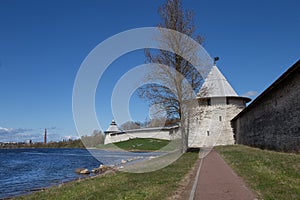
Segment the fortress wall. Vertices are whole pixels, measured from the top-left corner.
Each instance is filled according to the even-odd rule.
[[[135,129],[137,130],[132,130],[128,131],[125,133],[114,135],[106,135],[105,140],[105,144],[113,143],[117,142],[124,141],[131,139],[138,138],[154,138],[159,139],[170,140],[175,139],[177,134],[178,134],[178,129],[165,130],[155,129],[154,130],[148,129]]]
[[[283,151],[299,151],[300,147],[300,68],[299,66],[300,62],[298,60],[298,67],[289,74],[285,73],[261,95],[240,114],[232,122],[233,125],[237,143],[257,147]]]
[[[225,145],[234,144],[233,131],[231,125],[230,120],[238,114],[243,108],[243,107],[233,105],[229,105],[223,104],[224,105],[200,106],[195,109],[195,118],[191,122],[191,126],[189,136],[189,146],[192,147],[215,146],[216,145]]]

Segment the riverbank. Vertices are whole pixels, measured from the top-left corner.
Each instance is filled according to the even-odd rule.
[[[15,199],[83,199],[152,199],[164,199],[173,195],[174,191],[181,185],[181,181],[194,165],[198,157],[198,152],[191,152],[183,154],[177,161],[162,169],[153,172],[145,173],[128,173],[124,172],[108,171],[104,174],[91,178],[74,181],[47,189],[44,191],[40,191],[27,195],[14,198]]]
[[[116,168],[124,171],[126,166],[131,166],[137,163],[151,160],[159,156],[164,154],[159,152],[137,153],[121,151],[109,151],[96,149],[86,150],[88,149],[68,148],[19,148],[17,149],[0,149],[0,155],[1,165],[0,172],[1,176],[0,187],[0,199],[20,195],[52,186],[61,184],[73,180],[85,178],[87,176],[93,176],[99,173],[102,173],[109,168]]]
[[[0,149],[0,159],[1,163],[0,174],[1,178],[0,185],[0,199],[23,194],[38,189],[60,184],[72,180],[84,177],[86,175],[77,174],[74,172],[76,168],[85,168],[92,169],[104,163],[101,162],[91,155],[89,151],[85,149],[71,148],[18,148],[16,149]],[[121,155],[117,159],[121,159],[125,156]],[[114,163],[113,159],[110,163]]]

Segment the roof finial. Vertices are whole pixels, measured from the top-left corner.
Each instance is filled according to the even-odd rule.
[[[214,57],[214,65],[216,65],[216,63],[219,59],[219,57]]]
[[[114,119],[113,119],[110,125],[116,125],[116,123]]]

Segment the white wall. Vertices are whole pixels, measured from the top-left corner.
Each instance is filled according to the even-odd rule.
[[[127,131],[126,133],[114,135],[113,136],[109,134],[107,135],[106,135],[104,144],[114,143],[117,142],[124,141],[135,138],[152,138],[169,140],[174,139],[175,135],[178,134],[178,129],[176,132],[175,129],[167,130],[163,130],[158,128],[154,129],[152,128],[148,128],[150,129],[139,129]]]
[[[189,146],[192,147],[214,146],[217,145],[225,145],[234,144],[233,131],[230,122],[230,120],[240,112],[243,109],[234,105],[213,105],[211,106],[200,106],[195,109],[195,118],[191,121],[191,125],[189,137]]]

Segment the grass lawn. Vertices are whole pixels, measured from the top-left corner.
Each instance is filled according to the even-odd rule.
[[[198,152],[190,152],[184,154],[176,161],[170,165],[162,169],[153,172],[137,174],[131,173],[118,172],[115,174],[108,175],[80,181],[76,181],[65,184],[60,187],[56,186],[44,191],[37,192],[29,195],[19,197],[15,199],[51,199],[55,200],[72,199],[76,199],[80,200],[85,199],[104,199],[108,200],[110,199],[114,200],[121,199],[132,199],[136,200],[143,199],[156,200],[161,200],[172,195],[175,190],[179,187],[179,183],[194,165],[198,157]]]
[[[149,138],[134,138],[136,139],[132,139],[125,141],[119,142],[113,143],[115,144],[110,144],[98,146],[98,148],[104,148],[102,149],[109,148],[115,148],[115,146],[116,146],[121,149],[128,151],[155,151],[160,149],[168,145],[171,142],[168,140],[157,139]]]
[[[232,167],[238,175],[244,178],[250,188],[258,192],[262,199],[266,200],[277,199],[283,200],[287,199],[292,200],[300,200],[300,154],[290,154],[264,150],[238,145],[233,146],[221,146],[215,148]]]

